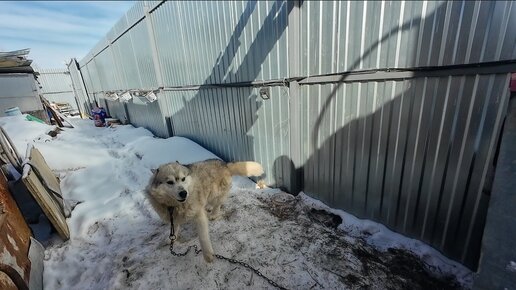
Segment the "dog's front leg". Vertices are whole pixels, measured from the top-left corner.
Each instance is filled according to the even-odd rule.
[[[199,213],[196,219],[197,230],[204,258],[206,262],[212,262],[214,253],[209,236],[208,219],[206,215],[206,211],[202,209]]]

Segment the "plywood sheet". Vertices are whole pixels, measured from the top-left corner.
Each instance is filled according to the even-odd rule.
[[[36,148],[32,148],[30,153],[29,164],[24,165],[24,172],[29,172],[23,178],[24,183],[44,212],[56,229],[60,236],[64,239],[69,239],[70,236],[64,212],[63,200],[52,193],[54,191],[61,195],[61,192],[59,182],[46,163],[40,152]],[[48,186],[49,190],[45,187],[44,182]]]

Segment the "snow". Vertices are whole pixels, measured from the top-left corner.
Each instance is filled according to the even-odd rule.
[[[26,144],[32,144],[41,151],[48,164],[60,178],[62,193],[66,199],[79,202],[67,220],[72,238],[65,243],[55,236],[47,245],[44,264],[44,289],[215,289],[272,288],[266,281],[247,270],[218,259],[211,264],[205,263],[201,255],[190,253],[184,257],[171,257],[168,247],[169,224],[162,223],[142,193],[151,175],[151,170],[163,163],[175,161],[189,163],[218,157],[201,146],[185,138],[175,137],[166,139],[156,138],[148,130],[127,125],[110,128],[96,128],[90,120],[73,119],[74,129],[67,128],[53,139],[45,134],[54,127],[27,121],[22,116],[0,118],[0,123],[12,138],[20,153],[25,152]],[[436,250],[423,243],[392,232],[382,225],[368,220],[361,220],[340,210],[332,209],[304,194],[294,197],[275,189],[256,189],[256,184],[247,178],[234,177],[230,196],[224,207],[224,218],[210,223],[210,235],[216,253],[244,261],[260,270],[265,276],[290,289],[351,288],[351,284],[378,289],[387,288],[388,283],[399,287],[411,276],[393,280],[389,263],[376,262],[370,264],[356,253],[367,253],[371,256],[386,253],[382,260],[388,261],[396,255],[387,253],[392,248],[409,250],[432,268],[436,276],[452,275],[465,287],[471,287],[471,271],[444,257]],[[313,209],[325,210],[342,217],[343,222],[335,230],[315,222]],[[198,244],[194,226],[186,224],[174,249],[181,253],[189,246]]]
[[[25,119],[27,115],[17,115],[13,116],[4,117],[0,118],[0,124],[8,134],[13,142],[16,149],[20,155],[23,160],[26,152],[27,144],[36,141],[36,140],[41,142],[50,141],[51,137],[45,134],[50,131],[55,127],[40,123],[28,121]]]
[[[516,262],[512,261],[510,261],[508,265],[507,264],[506,268],[509,272],[513,272],[516,273]]]

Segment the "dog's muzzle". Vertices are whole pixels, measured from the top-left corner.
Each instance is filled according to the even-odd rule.
[[[187,192],[183,190],[184,191],[179,192],[179,197],[182,198],[178,200],[181,202],[184,202],[185,201],[187,196]]]

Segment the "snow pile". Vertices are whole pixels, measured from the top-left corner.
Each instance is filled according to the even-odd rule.
[[[181,137],[162,139],[156,138],[147,130],[130,126],[120,126],[113,128],[97,128],[88,120],[73,120],[76,129],[67,129],[52,139],[41,137],[49,126],[10,117],[0,118],[18,147],[31,141],[42,153],[50,167],[60,176],[64,198],[79,202],[68,221],[72,238],[65,243],[56,238],[46,250],[44,278],[45,289],[215,289],[272,288],[267,282],[250,271],[221,260],[206,265],[201,255],[191,253],[184,257],[171,257],[168,247],[169,226],[161,222],[144,197],[143,191],[151,175],[150,169],[167,162],[176,161],[187,163],[218,157],[196,143]],[[253,182],[246,178],[234,177],[230,197],[223,208],[224,218],[210,223],[210,235],[216,253],[244,261],[260,270],[265,276],[290,289],[352,288],[358,286],[369,288],[406,288],[413,283],[423,289],[427,278],[410,282],[412,273],[397,273],[392,266],[403,256],[402,266],[409,260],[418,266],[418,259],[390,248],[408,249],[420,256],[426,263],[440,269],[441,274],[453,274],[468,287],[470,273],[467,269],[443,257],[436,251],[422,243],[394,233],[377,223],[360,220],[342,211],[333,210],[303,194],[293,197],[274,189],[258,190]],[[194,224],[185,224],[175,250],[181,252],[191,245],[198,245]],[[326,216],[313,209],[320,209],[340,215],[344,222],[335,229],[317,223],[317,218]],[[22,127],[27,133],[15,132]]]
[[[32,143],[36,141],[44,142],[50,140],[51,138],[47,133],[56,127],[40,123],[26,120],[26,115],[19,115],[15,116],[1,117],[0,120],[0,125],[7,133],[13,142],[16,149],[20,155],[21,159],[25,157],[27,146],[28,143]]]

